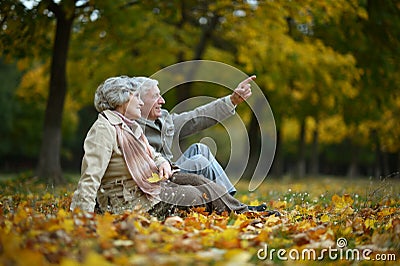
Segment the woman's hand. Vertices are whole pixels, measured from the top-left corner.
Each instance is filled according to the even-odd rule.
[[[165,179],[169,179],[172,175],[172,171],[171,166],[168,161],[164,162],[159,166],[159,174],[160,178]]]

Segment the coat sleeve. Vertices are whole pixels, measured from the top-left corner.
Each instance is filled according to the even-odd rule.
[[[72,210],[76,208],[86,211],[93,212],[95,207],[97,194],[100,184],[111,158],[114,146],[116,142],[116,136],[115,129],[103,123],[95,123],[89,131],[84,142],[84,155],[82,160],[81,173],[81,177],[78,183],[77,190],[74,192],[70,208]]]
[[[210,127],[235,114],[235,107],[230,100],[229,96],[215,100],[209,103],[196,108],[194,110],[177,114],[171,114],[174,126],[175,134],[179,134],[179,138],[183,138],[193,134]]]
[[[151,145],[150,148],[152,155],[154,161],[157,167],[159,167],[162,163],[167,162],[168,162],[168,160],[164,158],[162,154],[156,151],[155,150]]]

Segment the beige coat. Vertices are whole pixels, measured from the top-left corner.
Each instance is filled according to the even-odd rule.
[[[84,149],[85,153],[82,161],[81,172],[81,176],[76,191],[74,192],[70,209],[79,208],[86,211],[93,212],[97,201],[101,211],[105,212],[120,213],[124,211],[139,208],[145,211],[149,210],[156,202],[150,202],[131,177],[118,144],[115,126],[122,124],[122,129],[139,138],[142,132],[140,126],[130,129],[119,116],[106,109],[103,114],[99,114],[98,118],[92,126],[88,133],[84,142]],[[157,167],[161,164],[166,161],[160,154],[151,149],[152,156],[154,159]]]

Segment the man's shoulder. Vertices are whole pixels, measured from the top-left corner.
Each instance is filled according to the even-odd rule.
[[[140,117],[140,118],[136,120],[139,125],[143,128],[148,127],[156,127],[154,123],[154,121],[149,120],[142,117]],[[162,123],[163,124],[170,121],[171,117],[171,116],[168,110],[164,109],[161,109],[161,116],[159,119]]]
[[[161,109],[161,111],[162,117],[166,117],[170,115],[169,111],[165,109]]]

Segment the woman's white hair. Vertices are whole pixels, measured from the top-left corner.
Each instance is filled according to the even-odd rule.
[[[99,85],[95,92],[94,101],[94,105],[97,111],[101,112],[105,110],[113,110],[117,107],[129,101],[131,94],[138,90],[140,83],[134,80],[136,78],[131,78],[127,76],[118,76],[109,78]]]
[[[109,78],[99,85],[95,93],[94,101],[94,105],[97,111],[101,112],[105,110],[115,110],[115,108],[129,101],[130,94],[138,90],[140,94],[146,93],[148,89],[158,85],[158,81],[150,78],[144,77],[130,77],[123,75],[124,76],[113,77]]]

